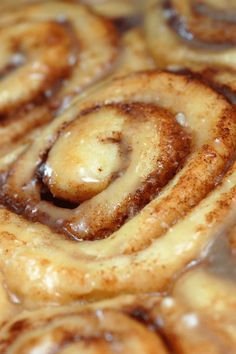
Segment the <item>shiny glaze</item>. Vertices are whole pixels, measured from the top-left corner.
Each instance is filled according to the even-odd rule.
[[[33,112],[49,103],[55,119],[43,129],[39,128],[14,148],[8,147],[10,152],[0,160],[1,205],[0,216],[0,353],[38,353],[49,354],[100,353],[193,354],[234,354],[236,349],[235,326],[235,213],[236,187],[235,142],[235,109],[224,96],[224,90],[213,78],[222,71],[204,68],[204,77],[188,72],[171,73],[145,70],[153,67],[140,29],[134,28],[121,33],[121,48],[118,59],[109,75],[90,90],[72,100],[63,94],[72,91],[74,66],[79,64],[77,51],[70,58],[71,67],[62,81],[58,80],[27,108]],[[204,0],[208,7],[200,8],[197,0],[191,3],[194,16],[208,16],[213,20],[225,21],[234,25],[234,19],[225,11],[222,19],[217,18],[221,0],[217,0],[212,14],[212,0]],[[64,31],[69,35],[69,48],[76,47],[74,28],[65,18],[49,24],[63,35]],[[3,80],[26,64],[26,58],[21,51],[16,51],[2,76]],[[117,12],[117,4],[113,0],[90,5],[103,11],[112,3]],[[218,43],[216,35],[210,50],[225,50],[224,43]],[[18,110],[17,104],[1,123],[8,128],[11,113]],[[186,28],[196,37],[198,31],[188,20]],[[146,71],[117,79],[121,75],[139,69]],[[40,6],[36,5],[38,16],[42,16]],[[234,75],[228,67],[223,74]],[[194,51],[204,50],[194,43]],[[120,14],[113,12],[112,18],[119,18]],[[201,40],[209,41],[209,32]],[[68,1],[69,7],[77,1]],[[138,14],[135,9],[129,17]],[[19,107],[26,109],[22,102]]]

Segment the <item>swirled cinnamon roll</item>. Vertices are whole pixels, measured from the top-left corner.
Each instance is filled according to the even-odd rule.
[[[12,211],[0,210],[0,233],[5,236],[0,239],[0,264],[7,287],[27,306],[34,307],[41,303],[66,303],[78,299],[94,299],[124,293],[134,293],[164,290],[176,274],[196,258],[201,257],[201,253],[211,240],[216,229],[230,211],[235,197],[235,165],[230,169],[227,175],[223,178],[234,152],[236,131],[235,110],[223,97],[199,81],[191,80],[187,76],[161,72],[135,73],[115,80],[101,90],[81,99],[43,130],[40,137],[1,175],[1,202]]]
[[[234,1],[228,1],[220,0],[216,1],[206,0],[186,0],[182,1],[174,0],[151,0],[148,5],[146,20],[146,26],[147,40],[151,50],[157,62],[160,67],[175,70],[189,69],[203,74],[203,77],[222,89],[235,103],[235,96],[231,93],[235,93],[236,87],[236,53],[235,49],[236,27],[236,7]]]
[[[0,90],[0,113],[1,117],[0,130],[1,145],[4,153],[10,142],[14,143],[23,137],[25,133],[51,120],[55,116],[57,111],[62,109],[66,106],[73,96],[107,74],[115,60],[117,55],[117,34],[111,23],[95,14],[83,5],[61,1],[46,2],[20,5],[16,6],[8,11],[3,11],[0,22],[1,45],[0,70],[1,75]]]
[[[2,120],[0,124],[1,152],[1,162],[6,161],[5,155],[10,149],[12,153],[14,146],[16,156],[22,151],[24,146],[38,134],[37,128],[53,119],[70,104],[71,99],[93,84],[98,83],[107,83],[112,77],[122,75],[134,71],[152,69],[154,65],[147,50],[143,35],[139,28],[133,28],[118,35],[114,25],[109,21],[96,15],[83,5],[72,1],[55,1],[19,1],[16,6],[10,2],[1,3],[2,13],[0,25],[2,52],[0,66],[2,77],[0,90],[1,94],[0,109]],[[25,82],[22,89],[21,82]]]
[[[163,354],[172,354],[209,353],[216,354],[225,353],[234,354],[236,347],[235,329],[236,325],[234,315],[236,302],[235,285],[229,281],[221,279],[203,270],[194,270],[179,279],[170,295],[166,296],[125,296],[116,298],[112,300],[95,303],[88,305],[77,305],[55,308],[46,308],[35,311],[25,311],[12,318],[0,330],[0,349],[2,354],[15,353],[19,354],[37,352],[45,354],[50,353],[115,353],[119,352],[126,353],[130,352],[150,354],[158,353]]]
[[[169,353],[165,348],[163,340],[151,330],[145,327],[141,321],[137,321],[134,317],[138,313],[139,301],[135,301],[134,297],[125,297],[108,302],[100,303],[90,306],[81,307],[80,305],[55,309],[48,309],[32,312],[27,312],[23,313],[7,324],[0,332],[0,352],[6,354],[11,352],[20,354],[33,352],[48,353],[114,353],[121,352],[125,353],[132,352],[146,354],[156,353],[165,354]]]

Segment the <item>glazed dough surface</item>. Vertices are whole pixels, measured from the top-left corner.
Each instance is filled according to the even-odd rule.
[[[235,48],[235,7],[232,1],[190,0],[152,1],[72,0],[19,1],[3,0],[0,5],[0,148],[0,354],[140,353],[149,354],[209,354],[236,353],[235,312],[236,301],[235,277],[235,234],[236,170],[235,155],[236,133],[236,113],[234,104]]]

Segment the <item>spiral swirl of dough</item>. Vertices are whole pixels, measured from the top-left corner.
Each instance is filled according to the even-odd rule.
[[[236,325],[234,314],[236,302],[235,291],[235,284],[229,280],[218,277],[208,272],[203,267],[189,272],[180,278],[176,283],[171,293],[166,296],[149,295],[141,296],[124,296],[109,300],[86,305],[77,304],[55,308],[46,308],[35,311],[24,311],[14,316],[0,328],[0,349],[2,354],[28,354],[34,352],[45,354],[56,353],[107,353],[111,354],[132,352],[150,354],[158,353],[163,354],[193,354],[205,353],[218,354],[225,353],[234,354],[236,347],[235,331]]]
[[[115,80],[103,89],[75,102],[73,106],[44,129],[39,137],[15,162],[2,176],[1,202],[13,211],[0,210],[1,253],[0,265],[8,290],[29,307],[35,307],[41,303],[65,303],[80,298],[98,298],[123,293],[133,293],[163,290],[174,275],[194,259],[200,257],[202,251],[211,240],[214,229],[227,214],[235,197],[235,172],[233,166],[220,185],[216,188],[228,167],[235,148],[235,112],[233,107],[221,96],[199,81],[189,80],[187,76],[155,71],[129,75]],[[13,212],[24,215],[18,217]]]
[[[52,144],[43,146],[40,154],[43,156],[48,151],[45,161],[35,161],[39,141],[33,145],[14,163],[2,188],[2,195],[7,205],[30,219],[38,220],[78,240],[92,240],[106,237],[122,225],[124,221],[137,213],[139,209],[150,201],[175,173],[182,164],[184,158],[189,151],[188,139],[174,118],[163,109],[142,103],[128,103],[123,105],[108,104],[100,108],[96,107],[84,112],[59,133],[50,129],[50,140]],[[29,179],[22,174],[22,180],[19,179],[19,167],[21,171],[25,162]],[[69,209],[58,207],[57,202],[63,207],[63,202],[71,202]],[[52,203],[46,201],[50,196],[59,200]],[[26,187],[26,193],[19,192]],[[17,175],[18,186],[15,185]],[[70,171],[67,175],[64,171]]]
[[[188,69],[202,73],[205,79],[214,84],[221,89],[235,102],[236,81],[236,52],[235,48],[236,20],[236,9],[234,1],[228,1],[220,0],[216,1],[206,0],[202,1],[198,0],[151,0],[147,7],[146,26],[147,41],[159,67],[174,70]]]
[[[20,354],[34,352],[45,353],[94,353],[98,354],[113,353],[121,352],[125,353],[132,352],[146,354],[157,353],[164,354],[168,353],[161,338],[133,318],[126,309],[128,307],[134,307],[133,300],[128,298],[106,303],[102,303],[91,306],[74,306],[56,309],[48,309],[35,312],[26,312],[17,316],[14,320],[9,322],[0,332],[0,347],[1,353],[16,353]]]
[[[108,73],[117,56],[117,33],[110,22],[94,14],[86,7],[78,3],[68,3],[64,1],[54,1],[19,5],[3,11],[0,22],[1,41],[0,46],[1,53],[0,64],[1,81],[0,86],[0,107],[1,123],[0,130],[1,146],[5,149],[9,142],[13,143],[20,139],[31,130],[49,121],[56,115],[55,111],[64,109],[73,96],[100,79]]]

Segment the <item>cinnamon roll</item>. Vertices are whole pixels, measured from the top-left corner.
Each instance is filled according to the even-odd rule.
[[[35,352],[45,353],[105,353],[130,352],[150,354],[154,353],[169,354],[211,353],[216,354],[225,353],[234,354],[236,346],[234,310],[236,305],[235,284],[227,280],[220,279],[202,269],[191,271],[179,279],[171,293],[167,296],[154,295],[138,296],[125,296],[106,301],[84,305],[79,304],[70,306],[55,308],[46,308],[35,311],[25,311],[15,316],[0,328],[0,349],[2,354],[15,353],[19,354]]]
[[[1,148],[1,164],[6,162],[5,153],[15,150],[16,157],[29,142],[35,139],[40,132],[41,126],[46,124],[67,108],[74,97],[88,88],[96,83],[105,84],[113,78],[134,71],[151,69],[155,67],[147,48],[141,30],[135,26],[119,34],[116,29],[116,25],[96,14],[87,7],[74,1],[22,1],[14,5],[11,1],[1,2],[2,15],[0,22],[2,53],[0,64],[2,76],[2,85],[0,105],[0,112],[2,119],[0,126]],[[25,82],[23,89],[21,82]],[[14,160],[13,155],[10,161]]]
[[[139,306],[139,302],[135,301],[132,297],[128,297],[109,302],[99,303],[95,305],[82,307],[80,305],[55,309],[48,309],[32,312],[27,312],[23,313],[7,324],[0,332],[0,352],[6,354],[11,352],[20,354],[33,352],[48,353],[113,353],[122,352],[126,353],[130,352],[150,354],[153,353],[167,354],[168,352],[161,338],[151,330],[146,329],[144,325],[135,319],[132,315],[132,308]],[[138,310],[133,309],[134,315],[137,311]]]
[[[234,104],[235,76],[234,60],[235,5],[233,1],[193,0],[150,0],[143,5],[141,1],[91,0],[19,0],[16,5],[12,0],[2,0],[0,6],[1,53],[0,58],[1,83],[0,94],[0,315],[0,354],[101,353],[189,354],[195,353],[232,354],[236,351],[235,322],[233,315],[236,302],[235,279],[236,224],[235,219],[236,187],[236,112]],[[145,6],[145,34],[141,29],[140,14]],[[165,71],[155,70],[156,64]]]
[[[1,121],[0,132],[2,155],[9,147],[9,143],[14,143],[24,138],[25,134],[53,119],[59,111],[64,109],[73,96],[100,79],[109,72],[116,58],[118,40],[115,28],[110,22],[96,15],[83,5],[68,3],[64,1],[48,2],[26,4],[3,10],[0,22],[1,46],[0,70],[1,74],[0,94],[0,109]]]
[[[174,71],[179,70],[188,69],[202,74],[205,79],[223,91],[234,102],[236,102],[235,98],[236,82],[236,58],[235,45],[236,23],[236,7],[234,1],[188,0],[181,1],[175,0],[152,0],[148,2],[145,24],[148,44],[160,68],[167,68]]]
[[[161,72],[134,73],[115,80],[101,90],[93,92],[87,97],[78,99],[73,106],[44,129],[38,139],[8,168],[2,173],[1,202],[13,212],[1,209],[0,244],[1,255],[0,264],[7,286],[26,306],[34,308],[43,303],[66,303],[78,299],[96,299],[123,293],[139,293],[165,290],[175,275],[195,259],[199,258],[230,211],[235,198],[235,165],[223,179],[235,150],[235,110],[224,98],[202,83],[187,76]]]

